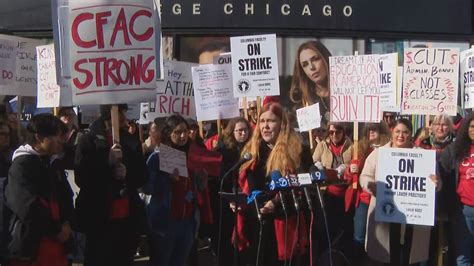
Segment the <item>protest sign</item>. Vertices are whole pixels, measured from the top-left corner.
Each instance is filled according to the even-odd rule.
[[[464,104],[463,107],[467,109],[468,108],[474,108],[474,49],[470,49],[461,52],[460,59],[461,89],[462,94],[463,92],[463,100]]]
[[[156,84],[155,31],[154,24],[156,19],[152,0],[138,0],[131,4],[127,1],[116,1],[112,2],[105,0],[89,0],[87,1],[71,1],[69,6],[70,14],[70,59],[73,100],[76,105],[83,104],[112,104],[148,101],[154,99]]]
[[[198,64],[176,61],[164,61],[164,80],[155,82],[157,86],[156,95],[156,101],[144,103],[141,106],[141,122],[152,121],[157,117],[166,117],[172,114],[178,114],[186,118],[196,118],[195,102],[191,69]]]
[[[13,85],[14,87],[15,82],[15,78],[14,74],[16,71],[16,42],[9,40],[0,39],[0,85]]]
[[[378,149],[377,182],[377,191],[375,221],[408,224],[427,225],[434,226],[435,210],[435,186],[429,176],[436,173],[436,155],[434,150],[414,149],[387,148],[383,147]]]
[[[0,94],[5,95],[32,96],[36,96],[37,92],[37,76],[36,53],[36,46],[42,45],[45,43],[40,40],[3,35],[0,34],[0,40],[14,41],[16,49],[16,66],[15,71],[13,74],[15,82],[12,86],[11,84],[5,85],[0,85]]]
[[[330,121],[341,122],[379,122],[381,117],[379,78],[379,55],[372,55],[348,56],[339,56],[331,57],[329,62],[331,98],[330,101]]]
[[[240,116],[239,115],[238,102],[238,98],[234,98],[232,87],[232,72],[231,65],[227,64],[223,65],[217,65],[210,64],[191,68],[193,78],[195,102],[197,119],[199,121],[205,121],[221,119],[228,119]]]
[[[187,161],[185,152],[175,149],[161,143],[160,148],[160,153],[159,158],[160,170],[168,173],[172,174],[175,169],[178,169],[179,175],[183,177],[188,177]]]
[[[381,111],[394,112],[399,112],[399,102],[397,102],[397,96],[399,91],[397,85],[398,77],[397,79],[398,61],[398,53],[393,53],[389,54],[380,55],[379,62],[379,71],[380,97],[380,101]]]
[[[402,114],[415,114],[430,115],[445,114],[455,116],[457,109],[459,58],[459,49],[455,48],[407,48],[404,54],[404,74],[402,98]]]
[[[280,95],[279,84],[278,64],[276,38],[275,34],[263,35],[235,37],[231,37],[231,48],[232,54],[231,58],[234,94],[234,97],[262,96]]]
[[[39,46],[36,47],[37,55],[37,78],[38,82],[37,95],[37,108],[66,106],[72,106],[72,97],[70,85],[66,83],[62,86],[58,86],[56,72],[55,52],[54,43],[49,45]]]
[[[319,102],[310,106],[304,107],[296,110],[297,118],[298,123],[300,132],[305,131],[309,131],[315,128],[319,128],[321,123],[321,118],[319,106]]]

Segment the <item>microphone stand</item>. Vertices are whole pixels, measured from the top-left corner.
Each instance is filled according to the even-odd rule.
[[[234,211],[234,244],[233,242],[234,249],[233,266],[238,266],[238,229],[237,231],[238,222],[238,177],[234,177],[233,187],[234,191],[235,213]]]

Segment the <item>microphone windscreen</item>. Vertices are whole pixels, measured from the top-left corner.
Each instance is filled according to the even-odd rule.
[[[250,153],[246,153],[243,155],[243,159],[246,161],[248,161],[252,159],[252,154]]]

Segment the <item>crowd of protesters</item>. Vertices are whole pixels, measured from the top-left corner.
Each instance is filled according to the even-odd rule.
[[[242,266],[319,265],[438,265],[440,259],[446,265],[472,265],[471,254],[474,234],[474,115],[456,119],[443,115],[434,116],[429,127],[414,129],[411,121],[386,112],[383,122],[363,125],[360,139],[354,142],[352,123],[337,123],[329,120],[328,58],[331,53],[317,41],[304,43],[298,50],[289,98],[298,107],[318,102],[322,116],[321,126],[306,134],[297,131],[293,108],[281,105],[278,97],[266,97],[261,107],[256,101],[249,102],[247,115],[217,123],[206,122],[200,127],[196,121],[176,115],[156,119],[144,127],[126,117],[127,104],[118,105],[119,140],[114,137],[110,105],[100,106],[100,117],[86,128],[80,124],[72,107],[59,108],[57,115],[41,114],[31,117],[25,128],[4,106],[0,106],[0,176],[2,185],[0,231],[0,264],[16,266],[70,266],[78,249],[82,249],[84,266],[132,265],[142,236],[146,235],[150,265],[165,266],[198,265],[198,248],[206,238],[219,266],[235,262]],[[376,180],[379,147],[436,150],[436,172],[428,177],[436,188],[436,217],[434,227],[380,222],[374,219],[377,192]],[[316,170],[323,173],[330,182],[303,190],[283,190],[278,193],[270,189],[271,181]],[[197,160],[198,164],[188,168],[186,173],[161,169],[160,159],[162,144],[184,153],[187,162]],[[200,51],[199,62],[206,63],[217,54],[230,50],[226,45],[218,44]],[[217,167],[206,161],[206,156],[218,159]]]
[[[222,133],[216,137],[210,135],[214,126],[210,127],[206,138],[202,139],[196,122],[177,115],[157,119],[145,127],[149,134],[145,139],[129,130],[131,122],[126,117],[127,105],[119,105],[120,142],[113,141],[110,106],[101,106],[101,116],[84,131],[80,127],[73,108],[61,108],[56,116],[49,114],[35,115],[28,123],[24,140],[18,132],[19,126],[12,127],[7,119],[0,120],[0,172],[3,177],[1,253],[2,265],[71,265],[71,253],[77,248],[76,231],[86,236],[83,265],[132,265],[141,235],[146,235],[151,265],[196,265],[198,239],[207,238],[220,266],[234,261],[234,240],[240,265],[331,265],[385,265],[434,265],[442,254],[445,265],[471,265],[472,240],[474,235],[474,189],[471,184],[474,148],[474,115],[465,116],[456,132],[452,117],[444,115],[434,115],[429,128],[422,128],[415,139],[412,122],[402,118],[363,125],[360,141],[353,144],[351,124],[327,122],[310,134],[316,145],[311,149],[292,125],[290,112],[277,102],[269,101],[264,103],[254,122],[240,117],[222,122]],[[436,172],[429,177],[436,187],[436,219],[434,227],[377,222],[374,217],[378,147],[388,147],[436,150]],[[200,170],[188,169],[187,178],[176,170],[171,174],[160,170],[160,144],[185,152],[187,158],[205,147],[221,157],[220,176],[209,175],[204,164]],[[334,176],[337,181],[317,191],[314,187],[310,189],[311,207],[300,190],[294,198],[291,192],[275,193],[268,188],[274,175],[288,176],[310,171],[314,166]],[[246,200],[235,202],[228,196],[222,205],[219,191],[233,193],[233,179],[237,177],[239,193],[247,196]],[[245,153],[252,157],[223,181],[222,176],[238,162]],[[75,172],[74,185],[80,188],[76,199],[65,174],[68,169]],[[207,139],[217,140],[215,144],[205,146]],[[149,200],[144,200],[138,194],[145,194]]]

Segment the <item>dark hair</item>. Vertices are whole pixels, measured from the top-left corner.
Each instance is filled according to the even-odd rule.
[[[74,112],[74,111],[73,107],[60,107],[57,114],[58,117],[65,116],[67,111],[70,111]]]
[[[56,136],[61,134],[63,129],[62,127],[64,124],[60,119],[56,117],[52,114],[46,113],[42,113],[44,114],[39,114],[32,117],[28,124],[26,128],[27,130],[27,144],[33,145],[37,143],[36,137],[36,133],[41,137],[47,137]]]
[[[406,126],[410,132],[410,137],[413,132],[413,127],[410,121],[404,118],[399,118],[401,119],[396,120],[394,124],[394,128],[395,127],[400,124],[402,124]]]
[[[187,128],[189,128],[188,124],[184,118],[182,116],[178,115],[170,115],[165,121],[163,126],[160,131],[161,142],[166,145],[171,145],[171,134],[176,127],[182,123],[184,123],[185,124]]]
[[[202,46],[198,51],[198,55],[200,55],[205,52],[221,51],[226,52],[230,52],[230,46],[226,42],[217,40],[213,40],[215,41],[211,41]]]
[[[100,112],[101,118],[106,119],[104,120],[109,120],[111,117],[111,109],[113,105],[100,105]],[[119,111],[125,110],[126,112],[128,109],[128,105],[126,104],[119,104],[118,107]]]
[[[461,160],[468,156],[470,152],[472,141],[469,136],[469,130],[470,124],[474,119],[474,113],[470,113],[467,117],[465,117],[457,133],[457,135],[453,145],[454,145],[454,149],[455,155],[456,160]]]
[[[244,123],[247,127],[249,134],[249,135],[245,143],[250,139],[250,135],[251,127],[249,122],[245,119],[241,117],[237,117],[239,118],[234,118],[229,121],[227,125],[227,126],[223,132],[222,136],[222,140],[227,149],[231,149],[235,148],[237,144],[237,142],[235,138],[234,133],[235,128],[238,123]]]

